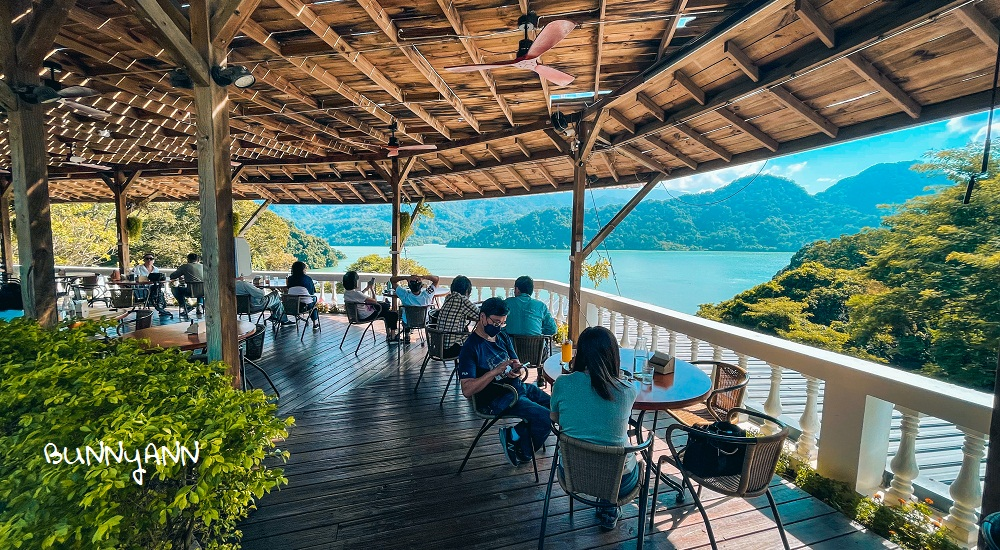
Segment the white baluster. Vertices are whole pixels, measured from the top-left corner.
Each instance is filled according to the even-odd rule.
[[[548,291],[548,299],[547,306],[550,313],[551,314],[554,310],[554,305],[553,301],[554,295],[552,291]]]
[[[620,341],[620,346],[625,347],[631,347],[629,343],[629,327],[631,318],[627,316],[623,315],[622,317],[623,323],[623,328],[622,335]]]
[[[721,361],[723,356],[723,349],[720,345],[712,344],[713,354],[713,361]]]
[[[811,463],[815,460],[817,453],[817,437],[820,425],[818,415],[818,403],[820,380],[811,376],[802,375],[806,380],[806,386],[807,398],[805,408],[800,418],[800,425],[801,433],[798,439],[795,454],[806,463]]]
[[[645,332],[646,322],[636,319],[636,339],[641,338],[645,336]]]
[[[677,337],[677,332],[672,330],[668,330],[668,354],[672,357],[676,357]]]
[[[479,286],[477,288],[476,286],[477,296],[477,302],[482,302],[483,300],[483,287]]]
[[[489,289],[490,293],[490,297],[496,297],[496,293],[497,289],[496,287],[490,286]]]
[[[563,309],[564,309],[564,295],[559,294],[557,303],[558,311],[557,319],[562,322],[565,322],[566,320]]]
[[[598,326],[605,326],[604,316],[607,310],[603,307],[599,306],[597,308]]]
[[[659,337],[660,327],[655,325],[651,325],[651,350],[655,352],[659,350]]]
[[[609,317],[609,330],[613,333],[611,334],[617,335],[617,329],[618,313],[611,309]]]
[[[690,338],[690,360],[695,361],[699,359],[699,355],[700,341],[694,338]]]
[[[922,414],[916,411],[896,405],[895,409],[902,413],[901,426],[901,436],[897,452],[890,462],[890,466],[893,476],[890,486],[885,495],[885,502],[890,505],[894,505],[900,500],[909,501],[913,494],[913,488],[912,481],[919,475],[919,469],[916,459],[915,444],[919,429],[919,424]]]
[[[982,493],[980,478],[980,465],[983,457],[986,441],[985,434],[959,426],[965,437],[962,450],[964,456],[960,470],[956,479],[950,486],[949,493],[954,503],[943,521],[943,526],[951,531],[950,535],[968,547],[974,548],[978,537],[978,515],[975,510],[981,505]]]
[[[780,392],[782,377],[782,367],[768,363],[771,371],[769,393],[763,405],[765,414],[778,419],[782,413],[782,409]],[[768,422],[762,426],[762,431],[766,434],[772,434],[778,431],[777,426]]]

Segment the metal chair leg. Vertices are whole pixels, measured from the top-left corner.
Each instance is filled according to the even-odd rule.
[[[548,511],[553,483],[558,462],[559,453],[557,448],[554,454],[550,470],[550,474],[546,490],[546,494],[543,507],[543,512],[539,537],[538,546],[538,550],[543,550]]]
[[[789,550],[789,545],[783,525],[774,500],[769,488],[765,493],[768,499],[771,508],[774,515],[774,519],[779,531],[785,550]]]
[[[343,345],[343,344],[346,340],[346,337],[349,332],[352,325],[350,322],[349,322],[345,331],[344,335],[340,344],[339,349],[342,349]]]
[[[463,471],[472,453],[481,437],[501,418],[497,417],[489,420],[485,420],[483,425],[479,431],[468,451],[458,471],[459,475]]]
[[[270,378],[267,372],[255,362],[252,360],[244,358],[244,362],[249,364],[258,370],[262,374],[264,375],[269,385],[271,386],[275,393],[276,397],[280,398],[280,393],[277,389],[273,382]]]
[[[645,512],[646,512],[649,484],[652,468],[650,461],[647,461],[642,481],[642,489],[639,496],[639,510],[637,530],[637,541],[636,550],[642,550],[644,542],[645,533],[644,529],[645,525]]]
[[[450,374],[447,382],[446,387],[439,402],[439,406],[443,406],[443,402],[449,390],[452,379],[457,377],[457,360],[456,365],[452,370]],[[461,386],[457,383],[456,386],[458,388]]]
[[[682,470],[683,479],[682,483],[688,487],[694,497],[695,502],[703,518],[711,546],[713,550],[718,550],[717,543],[710,522],[708,515],[701,502],[699,495],[695,493],[693,485],[685,472]]]
[[[354,354],[358,356],[359,349],[364,340],[364,338],[367,333],[369,328],[372,328],[373,338],[374,340],[374,328],[370,322],[365,328],[360,338]]]
[[[424,360],[422,363],[419,374],[418,379],[413,391],[416,393],[423,376],[428,363],[430,359],[430,355],[426,355]]]

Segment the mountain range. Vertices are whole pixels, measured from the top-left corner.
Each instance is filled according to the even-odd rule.
[[[841,180],[823,192],[811,195],[792,180],[771,175],[746,176],[714,191],[676,196],[661,186],[649,194],[606,240],[607,247],[617,249],[794,250],[813,240],[831,238],[879,225],[881,217],[891,212],[885,205],[898,205],[910,198],[951,183],[943,175],[918,173],[909,169],[915,162],[874,165],[857,175]],[[420,218],[415,232],[407,244],[441,243],[452,247],[567,248],[569,239],[571,193],[562,192],[517,197],[431,203],[434,218]],[[333,246],[361,245],[380,246],[388,243],[391,214],[389,205],[311,206],[275,205],[270,208],[309,233],[328,240]],[[633,188],[588,191],[585,235],[589,238],[637,191]]]

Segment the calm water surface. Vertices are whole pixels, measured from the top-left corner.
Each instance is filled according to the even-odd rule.
[[[617,279],[617,288],[613,277],[601,284],[600,290],[624,296],[687,313],[695,313],[700,304],[720,301],[768,280],[790,260],[792,252],[727,252],[645,251],[624,250],[609,252]],[[434,274],[491,277],[515,277],[527,274],[534,278],[567,281],[569,276],[568,250],[450,248],[440,245],[408,246],[403,255],[417,261]],[[337,246],[334,242],[335,247],[346,254],[347,258],[330,271],[341,271],[361,256],[374,253],[388,256],[388,248],[382,247]],[[584,286],[593,288],[593,284],[585,278]]]

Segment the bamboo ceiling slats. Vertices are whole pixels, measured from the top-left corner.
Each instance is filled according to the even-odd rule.
[[[862,0],[540,0],[529,5],[545,22],[567,17],[579,25],[541,61],[577,77],[567,88],[546,85],[532,72],[506,68],[487,72],[449,73],[445,66],[512,60],[523,33],[515,28],[528,2],[501,4],[479,0],[413,0],[405,5],[385,0],[247,0],[246,11],[224,23],[236,32],[228,62],[248,68],[258,81],[250,90],[230,89],[231,156],[241,167],[233,189],[237,197],[296,203],[384,203],[393,200],[385,169],[388,123],[397,122],[400,144],[431,143],[439,150],[418,152],[402,190],[404,199],[448,200],[569,190],[572,186],[574,136],[555,131],[548,117],[554,111],[600,123],[594,142],[588,143],[586,168],[593,187],[642,182],[657,170],[671,178],[782,154],[983,108],[992,77],[992,55],[1000,41],[1000,1]],[[192,91],[173,88],[167,73],[176,66],[175,52],[162,46],[130,9],[137,0],[78,0],[49,57],[64,67],[55,77],[64,85],[92,86],[102,94],[78,101],[111,114],[103,121],[57,105],[46,118],[54,200],[112,200],[112,193],[92,169],[66,163],[70,153],[141,177],[129,191],[129,201],[198,199]],[[8,154],[6,123],[0,125],[0,155]]]

